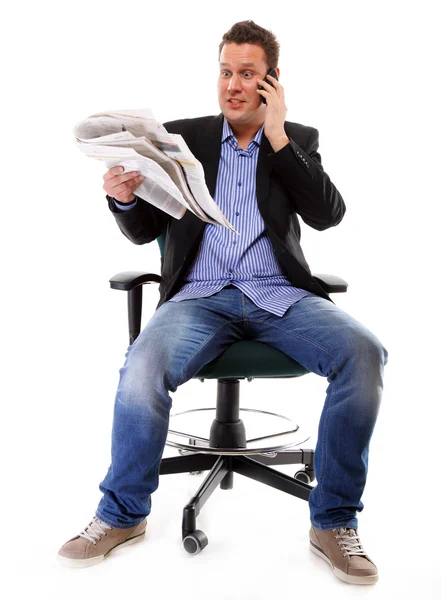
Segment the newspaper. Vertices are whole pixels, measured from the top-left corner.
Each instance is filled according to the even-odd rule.
[[[150,109],[137,109],[95,114],[78,123],[73,130],[77,147],[89,157],[103,161],[107,167],[123,166],[126,171],[139,171],[145,178],[133,193],[177,219],[181,219],[188,209],[203,221],[228,227],[234,232],[238,233],[228,221],[211,196],[206,185],[202,164],[194,156],[181,135],[168,133],[162,124],[156,121]]]

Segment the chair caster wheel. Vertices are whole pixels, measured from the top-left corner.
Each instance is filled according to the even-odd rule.
[[[294,479],[296,479],[303,482],[308,484],[312,483],[315,479],[314,471],[310,470],[303,469],[298,471],[294,474]]]
[[[183,540],[183,544],[185,549],[188,553],[195,554],[199,553],[207,546],[208,542],[208,538],[202,530],[196,530],[186,536]]]

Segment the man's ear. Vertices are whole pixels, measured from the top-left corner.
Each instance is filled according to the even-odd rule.
[[[280,70],[277,66],[275,69],[275,70],[277,73],[278,78],[280,79]]]

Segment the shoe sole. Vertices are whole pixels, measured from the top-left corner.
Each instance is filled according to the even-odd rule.
[[[103,561],[113,551],[138,542],[142,541],[145,537],[145,531],[139,535],[129,539],[122,543],[112,548],[105,554],[94,557],[87,559],[73,559],[59,555],[57,555],[58,561],[62,564],[66,566],[77,568],[82,568],[92,566],[98,563]]]
[[[327,556],[310,541],[310,547],[311,551],[326,561],[331,567],[335,576],[341,580],[347,583],[356,584],[375,584],[378,580],[378,575],[364,576],[357,576],[349,575],[345,573],[339,569],[335,567]]]

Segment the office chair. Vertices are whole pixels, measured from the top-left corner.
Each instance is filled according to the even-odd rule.
[[[208,470],[208,474],[196,493],[183,510],[182,531],[183,544],[186,551],[193,554],[201,552],[209,542],[204,532],[196,528],[196,519],[205,503],[219,484],[222,490],[233,489],[233,472],[238,473],[304,500],[308,500],[314,478],[314,450],[292,449],[293,440],[274,445],[265,441],[272,438],[288,436],[299,432],[299,425],[290,430],[247,440],[244,422],[239,416],[248,412],[274,416],[290,421],[285,417],[264,411],[239,408],[239,380],[261,378],[288,378],[297,377],[311,372],[297,362],[273,347],[256,341],[243,341],[234,343],[222,354],[202,368],[193,378],[203,381],[207,379],[217,379],[217,396],[215,408],[190,410],[170,416],[170,423],[180,415],[202,411],[213,411],[215,415],[207,438],[169,428],[166,445],[178,448],[180,456],[162,458],[159,475],[188,472],[193,474]],[[142,284],[160,283],[161,277],[157,274],[130,271],[117,274],[110,279],[110,288],[128,291],[129,336],[131,345],[140,333],[142,306]],[[312,275],[327,293],[339,293],[347,291],[348,284],[342,279],[333,275]],[[299,463],[305,466],[291,477],[269,466]],[[162,260],[166,235],[162,234],[157,240]],[[173,437],[188,438],[188,443],[174,440]]]

